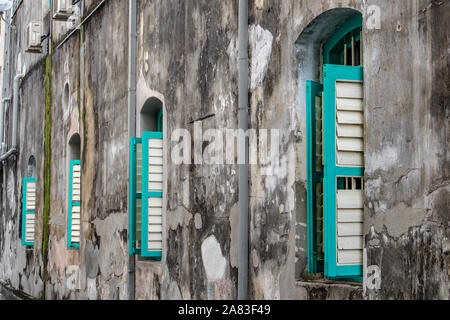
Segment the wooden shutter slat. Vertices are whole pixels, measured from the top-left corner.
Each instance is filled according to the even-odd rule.
[[[336,98],[348,98],[363,99],[364,95],[363,94],[363,87],[362,83],[358,82],[352,82],[342,81],[338,80],[337,82],[336,80]]]
[[[158,198],[152,197],[153,198],[149,198],[149,208],[156,207],[162,207],[162,198]]]
[[[363,222],[363,209],[338,209],[338,222]]]
[[[363,114],[362,112],[350,111],[338,111],[337,114],[337,120],[339,124],[355,124],[362,125],[364,122]]]
[[[152,148],[157,148],[162,149],[163,147],[163,143],[162,139],[154,139],[150,138],[148,143],[149,149]]]
[[[152,165],[163,165],[163,158],[161,157],[150,157],[149,160],[149,164]]]
[[[357,99],[353,98],[338,98],[336,99],[337,109],[339,111],[363,111],[363,100],[358,98]]]
[[[363,249],[363,236],[349,236],[347,237],[338,237],[338,249],[341,250],[350,250],[354,249],[358,250]]]
[[[340,209],[359,209],[363,208],[364,198],[363,191],[361,190],[338,190],[337,195],[337,208]]]
[[[360,125],[354,125],[338,124],[337,127],[337,135],[338,137],[359,138],[363,138],[364,136],[363,127]]]
[[[358,264],[362,263],[362,261],[363,255],[362,250],[341,250],[343,251],[338,251],[338,263],[341,264]]]
[[[337,230],[338,228],[338,233],[337,231],[338,236],[362,236],[363,232],[363,224],[361,223],[338,223]]]

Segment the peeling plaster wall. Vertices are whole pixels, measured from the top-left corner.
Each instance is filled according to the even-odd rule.
[[[53,82],[52,91],[53,127],[52,150],[62,150],[67,153],[67,145],[72,134],[79,133],[81,137],[82,187],[82,235],[79,249],[67,249],[68,181],[68,154],[52,151],[52,174],[51,220],[56,222],[51,225],[49,262],[49,274],[51,279],[47,287],[46,297],[61,299],[126,299],[127,295],[128,218],[127,209],[127,183],[128,171],[127,160],[128,150],[127,113],[127,50],[113,50],[119,42],[126,49],[128,29],[128,23],[115,24],[110,21],[128,21],[128,7],[126,1],[110,1],[98,10],[85,26],[84,41],[81,48],[79,32],[72,36],[53,56]],[[65,83],[69,83],[70,93],[69,105],[64,105],[64,94]],[[84,69],[80,67],[80,53],[84,55]],[[90,9],[98,3],[85,3]],[[74,285],[67,284],[74,280]]]
[[[5,122],[6,139],[8,148],[12,148],[13,103],[15,99],[19,99],[19,116],[18,137],[20,151],[19,155],[5,162],[0,170],[1,182],[0,241],[0,281],[14,288],[33,296],[38,297],[43,294],[43,264],[41,250],[42,246],[43,184],[43,146],[42,142],[44,123],[45,63],[41,54],[33,55],[25,53],[25,30],[28,21],[40,18],[41,11],[39,5],[34,8],[28,3],[23,3],[21,7],[16,13],[13,20],[18,29],[11,32],[11,43],[9,47],[9,62],[11,67],[8,80],[9,86],[7,93],[12,95],[14,78],[17,73],[26,72],[26,76],[22,80],[19,92],[20,97],[15,97],[5,105]],[[25,247],[21,245],[22,197],[22,181],[27,175],[28,159],[33,155],[36,160],[37,195],[37,223],[35,227],[35,243],[34,248]]]
[[[449,234],[449,156],[448,152],[449,130],[448,114],[449,110],[449,57],[448,50],[450,1],[408,1],[400,7],[391,2],[381,2],[385,11],[381,17],[381,30],[377,32],[366,32],[365,48],[366,74],[366,100],[366,123],[373,123],[366,130],[366,214],[365,218],[368,265],[377,265],[381,270],[381,290],[370,290],[366,293],[370,298],[429,299],[449,299],[449,252],[445,249]],[[391,57],[402,57],[400,62]]]
[[[237,120],[237,1],[195,1],[185,2],[140,1],[138,7],[138,77],[137,108],[141,107],[142,103],[153,95],[164,102],[164,127],[166,143],[166,156],[171,154],[170,146],[167,142],[172,131],[179,128],[186,128],[194,136],[194,126],[202,126],[202,133],[211,128],[237,128]],[[236,296],[237,282],[236,253],[236,216],[231,217],[237,201],[237,171],[235,166],[198,166],[190,165],[174,166],[169,162],[167,169],[167,190],[165,231],[167,235],[162,263],[137,260],[136,287],[136,298],[231,299]],[[221,273],[210,274],[211,267],[206,259],[211,256],[219,258]],[[157,286],[149,287],[148,283],[159,281]]]
[[[320,45],[332,31],[335,15],[317,17],[335,8],[351,8],[362,12],[366,22],[369,5],[378,5],[381,9],[381,29],[369,29],[364,24],[365,114],[366,127],[365,134],[366,178],[365,229],[366,235],[367,271],[377,266],[381,272],[381,289],[367,290],[365,297],[371,299],[398,298],[449,299],[449,263],[448,252],[449,182],[448,178],[449,158],[447,151],[448,131],[449,78],[448,71],[448,1],[441,2],[420,0],[402,2],[382,1],[327,1],[277,2],[261,0],[253,2],[250,15],[250,25],[257,25],[273,34],[274,41],[268,69],[263,82],[251,95],[252,127],[293,128],[295,132],[285,139],[280,152],[295,148],[295,181],[282,177],[275,178],[259,175],[257,169],[252,170],[251,229],[251,281],[254,298],[306,297],[293,290],[295,279],[307,279],[306,264],[306,135],[304,80],[320,80],[320,57]],[[289,205],[293,196],[296,203],[295,211]],[[306,47],[299,34],[312,43]]]
[[[320,45],[350,13],[349,8],[362,12],[365,20],[370,4],[381,7],[381,30],[363,28],[364,41],[366,146],[365,270],[380,270],[380,289],[365,289],[364,297],[368,299],[403,298],[449,299],[449,158],[446,147],[448,139],[448,23],[449,1],[327,0],[283,1],[258,0],[249,2],[249,75],[250,129],[280,129],[279,163],[271,169],[264,163],[250,166],[249,297],[256,299],[362,299],[364,293],[361,285],[320,281],[306,273],[306,159],[305,80],[320,80]],[[1,169],[0,280],[37,297],[45,294],[46,299],[126,299],[128,276],[128,130],[127,126],[128,0],[106,1],[84,26],[84,43],[78,30],[52,55],[52,100],[50,226],[47,282],[43,284],[42,240],[45,85],[44,54],[24,54],[24,30],[30,19],[49,16],[40,2],[24,1],[15,18],[19,30],[11,39],[11,78],[26,65],[27,76],[23,80],[20,113],[21,149],[17,164],[11,160]],[[137,113],[148,98],[155,97],[163,102],[165,151],[166,160],[171,154],[170,134],[176,129],[187,128],[193,138],[195,129],[237,128],[238,57],[237,38],[238,1],[171,1],[143,0],[138,2]],[[232,299],[237,297],[238,197],[238,178],[236,165],[175,165],[169,160],[165,170],[165,194],[163,200],[165,210],[163,255],[161,263],[136,257],[136,299]],[[75,131],[81,135],[82,185],[82,241],[79,249],[67,249],[68,140]],[[30,154],[36,156],[38,179],[38,222],[35,248],[26,250],[19,243],[22,180]],[[54,22],[53,42],[57,45],[69,33],[68,23]],[[7,114],[7,138],[11,143],[12,112],[10,103]],[[99,4],[100,0],[85,1],[84,13],[88,14]],[[257,132],[258,147],[262,148],[263,137]],[[68,97],[64,97],[66,82],[70,88]]]
[[[50,227],[48,261],[48,275],[44,293],[42,251],[43,171],[44,157],[45,65],[44,54],[24,53],[24,38],[15,39],[16,35],[25,35],[25,28],[30,20],[40,20],[41,2],[22,2],[15,18],[17,31],[12,33],[11,60],[13,67],[11,71],[11,82],[18,69],[26,65],[27,76],[22,80],[20,112],[20,153],[17,165],[11,160],[2,170],[2,195],[2,227],[0,231],[0,281],[9,283],[12,287],[37,297],[44,295],[46,299],[127,299],[128,218],[127,209],[127,180],[128,175],[127,158],[122,156],[128,154],[127,111],[127,50],[110,50],[120,43],[126,48],[128,41],[128,1],[111,1],[103,6],[85,26],[85,41],[80,48],[80,32],[75,32],[52,56],[51,112],[52,116],[50,196]],[[67,249],[68,182],[68,142],[73,133],[81,134],[83,170],[82,242],[79,249]],[[25,249],[21,244],[19,236],[22,193],[22,179],[27,169],[28,157],[33,154],[36,158],[38,189],[36,239],[34,247]],[[54,21],[53,25],[55,49],[71,30],[66,22]],[[7,138],[11,145],[12,107],[10,103],[7,114]],[[85,12],[91,12],[101,1],[86,1]],[[85,68],[80,68],[80,49],[85,50]],[[126,21],[116,25],[110,21]],[[48,19],[48,10],[41,14]],[[69,89],[67,98],[65,92],[66,84]]]

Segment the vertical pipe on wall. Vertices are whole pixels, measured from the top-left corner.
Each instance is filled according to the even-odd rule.
[[[26,74],[17,74],[14,79],[13,98],[14,99],[13,106],[13,117],[12,140],[12,146],[10,150],[0,156],[0,161],[3,161],[9,158],[9,157],[18,153],[18,118],[19,98],[20,84],[22,79]]]
[[[23,73],[21,74],[17,74],[14,79],[13,98],[14,98],[13,109],[13,118],[12,139],[12,149],[14,149],[18,150],[18,115],[19,103],[20,85],[22,78],[26,75]]]
[[[239,235],[238,258],[238,300],[244,300],[248,299],[248,204],[248,146],[248,142],[247,138],[239,137],[238,144],[240,155],[245,155],[245,163],[239,162]],[[239,96],[238,100],[239,118],[239,129],[246,133],[248,129],[248,60],[248,0],[239,0],[238,34],[239,42]]]
[[[129,137],[136,137],[136,72],[137,54],[136,56],[137,48],[137,7],[136,0],[129,0],[129,28],[128,73],[129,78],[128,81],[128,119]],[[128,300],[135,300],[135,255],[129,255],[128,266]],[[130,205],[130,199],[128,199],[128,214],[131,214]]]
[[[8,85],[9,81],[9,50],[10,30],[10,26],[4,23],[5,27],[4,35],[5,34],[4,40],[3,61],[3,72],[2,95],[1,111],[0,115],[1,117],[0,124],[0,155],[4,154],[6,148],[4,142],[4,132],[5,124],[4,126],[5,118],[5,106],[6,102],[10,101],[10,97],[7,98]],[[10,11],[8,10],[5,14],[5,20],[10,22]]]

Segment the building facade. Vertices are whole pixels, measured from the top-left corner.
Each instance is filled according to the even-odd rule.
[[[449,0],[330,0],[248,1],[248,111],[249,117],[248,228],[240,231],[239,158],[233,134],[239,127],[241,62],[247,55],[239,49],[239,1],[84,0],[76,1],[15,1],[11,12],[4,14],[13,27],[5,26],[3,74],[8,66],[2,92],[2,150],[0,173],[0,282],[40,299],[237,299],[240,282],[239,269],[243,238],[248,237],[247,292],[250,299],[449,299],[450,282],[448,113],[449,109]]]

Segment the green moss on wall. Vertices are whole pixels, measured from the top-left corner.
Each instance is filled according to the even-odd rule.
[[[48,276],[48,272],[47,268],[48,262],[48,246],[50,229],[49,225],[50,209],[50,175],[51,153],[51,95],[52,64],[51,53],[46,59],[45,86],[45,117],[44,140],[44,201],[43,224],[42,252],[44,272],[43,277],[44,287],[42,299],[45,299],[46,284]]]

